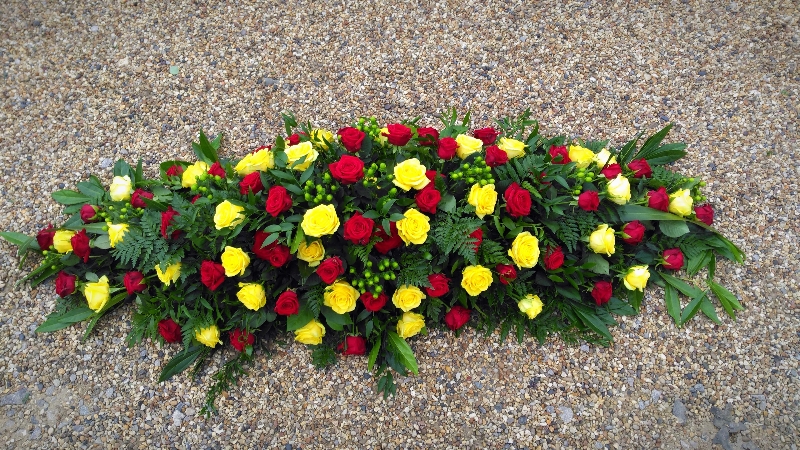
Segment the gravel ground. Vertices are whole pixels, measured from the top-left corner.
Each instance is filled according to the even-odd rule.
[[[152,176],[161,160],[192,157],[190,142],[198,129],[227,133],[227,153],[239,155],[272,141],[281,128],[279,112],[286,110],[334,130],[361,114],[387,121],[420,115],[426,124],[435,124],[433,114],[449,106],[472,110],[477,126],[530,107],[546,132],[606,138],[619,145],[640,130],[653,131],[670,121],[677,124],[671,138],[688,142],[690,155],[676,167],[708,181],[707,192],[718,213],[716,225],[749,255],[745,266],[721,265],[718,278],[740,296],[746,311],[719,326],[699,317],[682,330],[672,325],[658,289],[649,290],[641,317],[622,319],[612,348],[570,347],[555,339],[540,347],[530,338],[521,344],[493,335],[438,333],[412,341],[420,361],[420,376],[400,379],[397,397],[386,401],[375,394],[365,359],[349,359],[326,371],[312,369],[308,349],[296,344],[270,346],[271,357],[260,354],[250,377],[220,400],[221,414],[207,420],[198,415],[207,385],[182,376],[157,384],[159,370],[177,350],[149,342],[129,350],[123,344],[132,308],[124,307],[111,314],[83,344],[81,326],[42,336],[32,332],[55,304],[53,285],[14,287],[32,263],[20,268],[12,246],[0,242],[0,431],[8,448],[536,448],[797,449],[800,419],[800,222],[798,218],[798,99],[800,95],[798,4],[790,1],[613,3],[496,1],[391,2],[322,0],[294,2],[163,2],[142,0],[67,2],[4,0],[0,6],[0,229],[32,233],[61,217],[49,194],[97,173],[108,183],[115,158],[141,159]]]

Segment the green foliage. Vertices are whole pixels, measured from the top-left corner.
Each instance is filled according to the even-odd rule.
[[[567,248],[569,252],[574,252],[582,238],[587,237],[594,231],[599,223],[598,219],[594,214],[575,208],[571,213],[559,217],[559,221],[546,221],[544,222],[556,236]]]
[[[335,349],[327,345],[321,344],[316,346],[315,346],[312,352],[312,364],[318,369],[323,369],[335,365],[337,361],[337,355]]]
[[[423,258],[418,254],[407,253],[402,256],[400,264],[400,268],[397,274],[397,285],[405,285],[421,287],[430,287],[428,277],[431,273],[430,265],[428,261]]]
[[[172,256],[169,245],[160,234],[161,218],[159,213],[152,211],[145,211],[141,217],[140,228],[130,227],[123,239],[112,251],[112,255],[121,265],[135,268],[143,273],[148,273],[154,270],[155,265],[165,261],[169,261]]]
[[[478,259],[484,264],[492,266],[499,264],[507,264],[511,261],[508,255],[508,250],[506,247],[495,241],[486,240],[481,243],[480,247]]]
[[[473,214],[462,216],[464,209],[459,209],[453,214],[441,214],[442,217],[432,222],[429,238],[432,238],[436,245],[443,255],[450,255],[455,254],[463,258],[471,264],[477,264],[477,260],[475,250],[476,239],[469,235],[482,226],[484,221]]]
[[[252,365],[253,358],[245,352],[239,352],[237,356],[225,363],[221,369],[214,374],[212,378],[214,382],[207,392],[204,405],[200,412],[200,414],[206,417],[210,417],[212,413],[217,413],[217,409],[215,403],[218,396],[236,386],[240,378],[248,373],[244,364]]]

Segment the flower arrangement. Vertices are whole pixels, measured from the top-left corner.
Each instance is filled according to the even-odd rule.
[[[204,411],[214,411],[214,398],[244,374],[257,340],[279,331],[293,332],[295,341],[314,346],[313,362],[320,367],[333,363],[338,355],[368,355],[368,366],[379,376],[378,389],[386,395],[395,392],[392,372],[419,372],[409,339],[440,323],[457,332],[468,323],[489,333],[499,327],[503,339],[513,330],[520,341],[527,331],[541,342],[554,332],[569,342],[584,341],[608,345],[615,316],[637,314],[647,285],[663,286],[667,312],[680,327],[699,311],[719,323],[711,294],[732,318],[741,307],[735,296],[713,280],[717,257],[743,262],[743,252],[712,228],[714,212],[699,189],[706,183],[671,171],[664,166],[684,156],[685,144],[661,144],[671,126],[663,128],[637,147],[641,134],[618,149],[601,142],[542,136],[529,111],[497,121],[497,128],[470,129],[469,114],[461,121],[453,109],[442,116],[442,129],[417,126],[418,118],[380,127],[374,118],[364,118],[334,134],[283,114],[286,136],[233,161],[219,156],[222,135],[210,140],[201,131],[193,147],[198,161],[167,161],[160,165],[160,178],[145,178],[140,161],[135,169],[120,159],[113,168],[113,180],[107,190],[96,176],[52,195],[69,218],[59,227],[49,226],[33,237],[6,231],[0,236],[19,246],[20,254],[37,253],[44,259],[24,280],[34,286],[54,276],[58,304],[38,331],[51,332],[88,319],[87,336],[103,314],[127,300],[136,304],[128,341],[131,346],[148,337],[184,347],[163,369],[161,381],[194,365],[196,370],[212,351],[230,345],[237,351],[215,376]],[[696,287],[676,276],[682,268],[690,278],[705,269],[705,287]],[[691,300],[682,308],[679,294]]]

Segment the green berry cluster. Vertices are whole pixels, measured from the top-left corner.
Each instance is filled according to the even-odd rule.
[[[196,194],[205,195],[209,199],[213,199],[213,194],[209,190],[212,186],[212,182],[218,188],[224,186],[223,178],[218,175],[201,174],[196,179],[196,183],[190,187],[190,191]]]
[[[477,183],[483,186],[496,183],[492,173],[492,168],[488,166],[482,156],[478,156],[473,160],[473,164],[466,163],[462,164],[460,168],[450,173],[450,178],[454,180],[462,180],[471,185]]]
[[[355,128],[356,128],[368,134],[373,137],[377,137],[380,133],[381,126],[379,125],[375,116],[369,117],[371,118],[360,117],[357,122]]]
[[[322,178],[322,183],[316,184],[311,180],[307,180],[303,187],[304,189],[304,196],[305,200],[313,204],[320,204],[326,202],[331,202],[333,199],[333,193],[339,190],[339,186],[332,182],[332,178],[329,173],[325,173]],[[325,185],[328,185],[327,189]]]
[[[392,173],[386,173],[387,169],[387,165],[383,163],[378,164],[373,162],[365,171],[365,176],[361,184],[366,187],[378,185],[382,179],[389,181],[393,180],[394,176]],[[395,195],[398,191],[395,189],[390,190],[390,195]]]
[[[376,265],[371,261],[367,261],[365,269],[361,273],[361,277],[358,276],[358,272],[355,267],[350,267],[349,273],[354,277],[351,284],[362,294],[369,291],[376,295],[383,292],[382,281],[396,280],[396,274],[389,269],[394,270],[399,269],[399,263],[390,258],[382,258]],[[378,271],[372,271],[374,267]]]
[[[580,195],[582,191],[582,186],[584,182],[591,182],[596,179],[596,175],[593,171],[582,168],[578,168],[574,175],[577,182],[573,191],[573,195]]]

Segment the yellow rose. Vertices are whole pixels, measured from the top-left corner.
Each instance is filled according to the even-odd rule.
[[[508,253],[516,265],[520,268],[533,268],[537,263],[540,255],[538,238],[525,231],[516,236]]]
[[[237,163],[234,169],[238,175],[245,176],[257,171],[264,171],[275,167],[274,160],[274,153],[265,148],[252,154],[248,154]]]
[[[674,214],[684,217],[692,214],[693,210],[693,200],[690,191],[686,189],[680,189],[674,193],[669,195],[670,200],[668,210]]]
[[[110,228],[108,230],[110,246],[115,249],[116,244],[122,242],[125,235],[129,228],[129,224],[112,224],[107,226]]]
[[[483,142],[479,139],[463,134],[459,134],[455,139],[458,145],[456,154],[459,158],[464,159],[470,155],[474,153],[482,151]]]
[[[109,299],[110,290],[107,276],[103,276],[96,282],[86,283],[84,287],[84,295],[87,300],[88,307],[98,313],[107,303]]]
[[[301,226],[306,236],[319,237],[332,234],[338,230],[340,223],[334,205],[319,205],[306,211],[301,222]]]
[[[631,266],[624,276],[623,281],[626,288],[630,290],[637,290],[643,291],[648,281],[650,274],[647,265]]]
[[[608,183],[607,190],[609,200],[619,205],[623,205],[627,203],[631,197],[629,180],[620,174]]]
[[[114,176],[109,189],[110,196],[113,201],[123,201],[131,199],[132,185],[130,177],[126,175],[126,176]]]
[[[570,145],[568,155],[571,161],[576,163],[577,168],[586,168],[594,161],[595,155],[591,150],[581,146],[577,145]]]
[[[316,320],[312,319],[308,324],[294,331],[295,335],[295,341],[305,344],[312,345],[316,345],[320,344],[325,333],[325,329],[323,325]]]
[[[509,159],[521,157],[525,155],[525,144],[519,140],[503,137],[502,139],[501,137],[497,146],[504,151],[505,151]]]
[[[597,254],[603,253],[609,256],[615,253],[615,231],[606,224],[600,224],[591,234],[589,238],[589,247]]]
[[[323,296],[324,300],[324,305],[329,306],[332,310],[338,314],[345,314],[354,310],[356,306],[356,302],[360,295],[358,291],[354,288],[345,280],[338,280],[326,288]]]
[[[543,306],[542,302],[538,295],[527,294],[523,299],[518,302],[518,306],[521,312],[525,313],[529,319],[533,319],[541,313]]]
[[[311,142],[306,141],[286,148],[285,152],[288,159],[288,167],[298,171],[304,171],[315,162],[319,154],[313,147]],[[295,162],[300,160],[300,159],[305,156],[304,162],[292,167]]]
[[[244,208],[225,200],[216,206],[214,221],[216,229],[219,230],[230,227],[235,227],[244,221],[245,215],[243,214]]]
[[[195,339],[199,342],[209,347],[214,348],[218,344],[222,344],[220,337],[220,331],[216,325],[212,325],[205,328],[195,330]]]
[[[424,317],[423,315],[411,312],[405,312],[402,317],[398,322],[397,327],[397,332],[399,336],[405,339],[412,337],[419,333],[425,326]]]
[[[265,306],[266,302],[266,298],[265,291],[262,285],[257,283],[239,283],[240,290],[237,293],[238,300],[247,308],[251,310],[256,311]]]
[[[386,127],[382,127],[384,128],[381,128],[378,135],[375,139],[376,140],[382,145],[383,145],[387,144],[388,140],[387,136],[389,132],[388,128]]]
[[[334,138],[333,133],[325,129],[315,129],[311,131],[311,139],[313,144],[324,150],[328,150],[329,146],[328,147],[329,143],[333,142]]]
[[[168,266],[166,270],[162,272],[160,264],[155,266],[155,268],[158,278],[167,286],[175,282],[179,279],[181,270],[181,264],[182,263],[178,262]]]
[[[64,230],[59,230],[55,232],[53,239],[53,245],[56,251],[60,253],[66,253],[74,250],[71,243],[71,238],[76,234],[74,231]]]
[[[194,164],[186,167],[182,175],[182,187],[188,188],[195,185],[198,177],[204,174],[207,174],[209,167],[204,161],[198,161]]]
[[[611,155],[610,151],[606,148],[604,148],[594,156],[594,161],[598,168],[603,168],[607,164],[613,164],[617,162],[616,157]]]
[[[307,262],[309,267],[317,267],[325,256],[325,250],[322,244],[321,240],[315,240],[310,243],[312,244],[306,244],[305,240],[302,240],[297,249],[297,258]]]
[[[489,269],[480,265],[468,266],[463,269],[461,285],[469,295],[476,296],[488,289],[492,282],[492,274]]]
[[[476,208],[476,215],[482,219],[485,215],[494,213],[494,211],[497,200],[497,193],[494,184],[489,184],[482,186],[476,183],[471,188],[468,198],[468,203]]]
[[[399,220],[396,224],[399,235],[406,245],[413,244],[420,245],[426,242],[430,228],[430,221],[429,217],[413,208],[411,208],[404,213],[404,219]]]
[[[422,300],[426,298],[425,294],[417,287],[404,285],[402,285],[397,288],[392,297],[392,301],[395,306],[405,312],[407,312],[419,306]]]
[[[412,188],[419,190],[422,189],[431,182],[425,175],[427,169],[420,162],[417,158],[412,158],[397,164],[394,168],[394,179],[392,180],[394,184],[405,191],[408,191]]]
[[[221,263],[225,271],[225,275],[228,277],[239,276],[243,275],[250,262],[249,256],[239,248],[228,246],[226,246],[222,255],[221,256]]]

